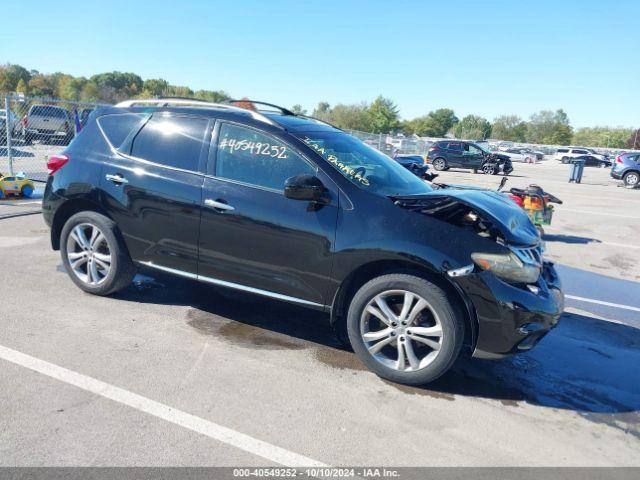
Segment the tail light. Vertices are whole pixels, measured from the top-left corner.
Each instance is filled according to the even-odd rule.
[[[524,203],[522,198],[518,196],[512,194],[508,194],[509,198],[517,204],[518,206],[523,207],[524,207]]]
[[[22,123],[24,128],[27,128],[28,126],[28,120],[27,116],[24,116],[22,119]]]
[[[616,158],[616,163],[622,164],[623,162],[621,154],[620,156],[619,154]]]
[[[54,155],[50,157],[47,163],[47,167],[49,171],[49,175],[52,175],[66,164],[70,160],[70,156],[59,154],[61,155]]]

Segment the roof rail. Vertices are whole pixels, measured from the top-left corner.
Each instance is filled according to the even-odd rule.
[[[226,103],[233,105],[236,103],[250,103],[258,105],[263,105],[275,108],[281,111],[282,115],[293,116],[297,116],[297,114],[286,108],[273,104],[265,102],[254,100],[246,99],[236,99],[228,100]]]
[[[282,127],[265,116],[255,111],[239,107],[225,103],[215,103],[193,98],[177,97],[161,97],[163,98],[145,99],[131,99],[117,103],[114,107],[123,108],[148,105],[160,107],[175,106],[205,106],[225,109],[249,114],[256,120],[275,126],[282,128]]]

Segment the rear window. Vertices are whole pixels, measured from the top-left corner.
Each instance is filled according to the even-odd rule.
[[[134,129],[138,128],[141,124],[148,116],[140,114],[127,113],[123,114],[117,114],[101,116],[97,121],[104,135],[108,142],[113,148],[118,149],[127,137]]]
[[[65,110],[59,107],[43,105],[36,105],[31,108],[30,115],[34,115],[55,118],[67,119],[67,114]]]
[[[197,172],[200,154],[205,140],[205,134],[208,123],[207,119],[203,118],[159,115],[152,117],[138,134],[133,142],[131,156],[168,166]]]

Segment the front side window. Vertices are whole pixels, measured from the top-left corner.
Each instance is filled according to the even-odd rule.
[[[474,146],[469,144],[465,144],[464,147],[465,152],[468,152],[469,155],[479,155],[483,152],[480,149]]]
[[[215,171],[215,176],[260,187],[283,191],[285,180],[293,176],[305,174],[316,175],[316,168],[283,142],[272,136],[251,128],[226,123],[221,125],[218,142]]]
[[[203,146],[208,120],[204,118],[159,115],[152,117],[134,139],[131,152],[132,156],[163,165],[197,172],[200,154]]]
[[[419,195],[432,191],[432,187],[405,168],[399,163],[352,136],[340,131],[322,131],[296,134],[300,139],[355,185],[363,189],[379,194],[389,196]]]

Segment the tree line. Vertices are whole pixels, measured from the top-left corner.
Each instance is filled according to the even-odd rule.
[[[374,133],[398,133],[430,137],[444,137],[448,135],[458,138],[471,139],[484,139],[491,138],[514,142],[561,145],[574,144],[578,145],[617,148],[640,148],[640,131],[624,128],[597,127],[573,129],[565,112],[561,109],[554,111],[544,110],[533,114],[527,121],[516,115],[502,115],[490,121],[482,116],[470,115],[458,118],[453,110],[446,108],[437,109],[410,120],[401,120],[398,107],[391,99],[380,96],[372,102],[330,105],[326,102],[320,102],[310,115],[342,128]],[[164,96],[190,97],[215,102],[229,101],[230,97],[224,90],[193,90],[189,87],[172,85],[162,78],[143,80],[138,74],[123,72],[109,72],[97,74],[87,78],[60,73],[46,74],[14,64],[0,65],[0,92],[5,93],[17,92],[29,96],[87,102],[113,103],[132,98],[150,98]],[[308,114],[299,104],[292,107],[295,113]]]

